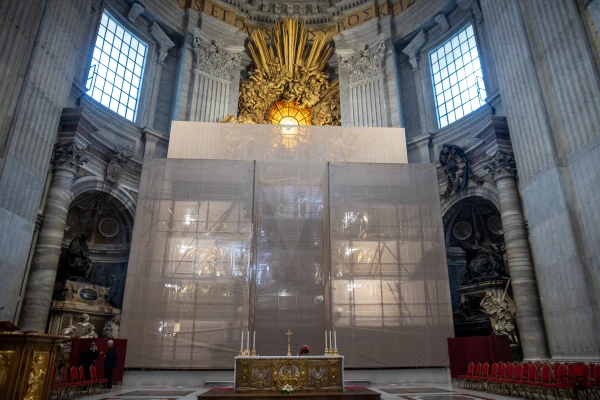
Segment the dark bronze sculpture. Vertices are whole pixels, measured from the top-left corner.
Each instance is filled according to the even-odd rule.
[[[465,275],[463,284],[470,284],[488,280],[506,278],[506,273],[500,245],[492,242],[484,238],[482,232],[476,232],[474,240],[464,241],[460,243],[461,248],[466,252],[467,260],[467,270]]]
[[[87,238],[85,234],[83,234],[79,237],[75,237],[71,242],[66,252],[66,265],[69,276],[73,278],[81,278],[86,281],[91,280],[92,262],[89,256],[89,249],[86,242]]]

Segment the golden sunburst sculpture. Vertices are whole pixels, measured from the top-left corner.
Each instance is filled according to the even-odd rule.
[[[333,49],[324,38],[317,38],[310,44],[305,24],[294,18],[275,23],[272,44],[268,44],[258,29],[251,34],[248,49],[254,65],[250,73],[250,78],[240,83],[240,88],[237,119],[231,114],[220,122],[258,124],[265,123],[291,125],[340,125],[340,106],[339,83],[337,78],[330,83],[328,74],[324,72],[328,67],[327,62],[333,53]],[[288,115],[282,114],[283,109]]]

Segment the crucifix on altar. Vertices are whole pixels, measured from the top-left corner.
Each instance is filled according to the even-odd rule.
[[[286,335],[288,336],[288,344],[287,357],[291,357],[292,356],[291,351],[290,344],[291,346],[291,337],[292,333],[289,329],[287,333],[286,331]]]

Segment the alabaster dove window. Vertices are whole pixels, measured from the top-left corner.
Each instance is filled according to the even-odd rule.
[[[442,128],[467,115],[485,104],[486,92],[483,79],[483,75],[473,27],[469,24],[440,46],[429,53],[429,57],[435,98],[436,98],[436,108],[439,128]]]
[[[87,94],[107,108],[131,121],[135,121],[136,117],[143,74],[147,51],[147,45],[130,32],[105,10],[102,17],[97,36],[90,66],[87,84]]]

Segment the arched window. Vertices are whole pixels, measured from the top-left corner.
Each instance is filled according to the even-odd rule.
[[[436,99],[436,107],[439,127],[441,128],[467,115],[481,106],[485,103],[486,94],[480,60],[472,25],[469,24],[440,46],[429,53],[429,57],[433,82],[434,92]]]
[[[131,121],[135,121],[144,68],[148,46],[130,32],[105,10],[102,17],[94,49],[88,78],[87,93],[95,100],[111,110]]]

